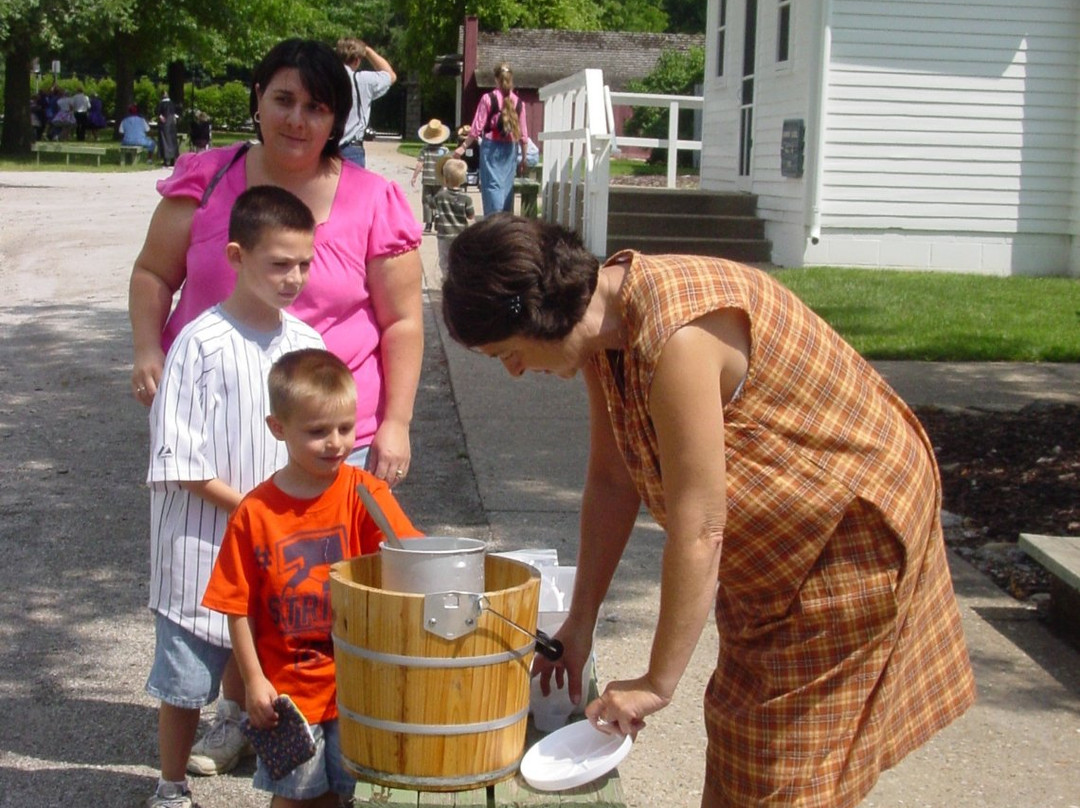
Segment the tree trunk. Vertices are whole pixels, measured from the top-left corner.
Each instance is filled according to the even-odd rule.
[[[122,119],[127,116],[127,109],[134,99],[134,68],[130,58],[132,50],[132,36],[118,32],[115,38],[115,68],[116,90],[114,117],[117,127]]]
[[[26,156],[30,154],[33,135],[30,113],[31,92],[30,87],[31,63],[30,42],[28,37],[17,31],[12,31],[4,61],[5,67],[4,121],[0,145],[0,153],[9,156]]]
[[[178,114],[186,109],[184,91],[185,93],[186,70],[183,61],[173,61],[168,64],[167,71],[167,80],[169,96],[177,108]]]

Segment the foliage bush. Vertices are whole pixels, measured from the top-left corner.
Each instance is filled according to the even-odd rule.
[[[190,91],[188,98],[193,100],[188,107],[201,110],[210,117],[216,129],[242,129],[250,126],[249,100],[250,96],[249,88],[240,81],[230,81],[225,84],[194,88]]]
[[[704,64],[705,54],[703,48],[692,48],[685,52],[668,51],[663,52],[652,72],[642,79],[629,81],[626,88],[630,92],[676,95],[695,95],[695,86],[704,83]],[[625,133],[632,136],[666,138],[668,130],[668,112],[666,108],[648,107],[636,107],[625,125]],[[679,139],[691,139],[693,135],[693,110],[680,110]],[[649,162],[666,162],[667,149],[654,149]],[[692,153],[680,153],[680,162],[692,160]]]

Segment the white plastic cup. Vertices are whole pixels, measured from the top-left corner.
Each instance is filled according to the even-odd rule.
[[[567,687],[557,688],[554,675],[551,680],[551,690],[548,696],[544,696],[541,691],[539,677],[534,677],[531,683],[530,698],[530,708],[536,729],[547,734],[565,726],[574,710],[574,706],[570,699]]]

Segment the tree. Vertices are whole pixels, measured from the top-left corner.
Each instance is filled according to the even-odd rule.
[[[707,3],[702,0],[663,0],[663,6],[668,18],[668,31],[674,33],[704,33],[706,28]]]
[[[695,86],[704,82],[704,49],[692,48],[686,52],[666,51],[662,53],[653,70],[642,79],[628,82],[627,89],[631,92],[654,94],[694,95]],[[665,109],[653,107],[636,107],[625,125],[625,131],[630,135],[666,138],[668,132],[667,121],[669,112]],[[688,110],[680,111],[679,138],[688,138],[692,136],[692,113]],[[650,162],[662,162],[667,160],[667,149],[653,149]]]
[[[112,22],[129,18],[135,0],[83,0],[73,3],[56,0],[0,0],[0,52],[3,56],[5,68],[4,125],[0,145],[0,154],[15,155],[29,155],[33,135],[30,118],[30,80],[33,57],[40,52],[57,49],[65,39],[78,40],[84,36],[84,31],[93,30],[104,21]]]

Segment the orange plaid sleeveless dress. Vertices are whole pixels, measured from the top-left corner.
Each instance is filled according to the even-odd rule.
[[[644,502],[661,526],[667,521],[656,439],[648,414],[648,393],[660,353],[673,331],[709,312],[732,307],[747,313],[751,335],[749,371],[740,392],[724,411],[728,517],[723,541],[716,609],[720,646],[717,665],[704,697],[708,738],[706,787],[723,806],[778,805],[817,808],[853,806],[872,788],[879,774],[964,712],[974,699],[974,682],[948,569],[940,522],[941,490],[932,448],[918,420],[873,368],[789,291],[758,270],[723,260],[690,256],[647,256],[624,251],[609,260],[628,264],[621,294],[631,346],[622,355],[622,396],[612,363],[603,352],[591,361],[602,382],[617,442]]]

